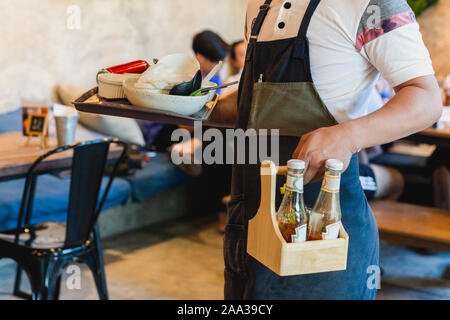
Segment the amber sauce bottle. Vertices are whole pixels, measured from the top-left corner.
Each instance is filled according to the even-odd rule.
[[[277,218],[280,231],[283,237],[288,243],[295,242],[302,242],[307,240],[307,234],[308,214],[304,203],[303,190],[303,176],[305,167],[305,163],[300,160],[290,160],[288,163],[288,169],[286,186],[286,190],[280,207],[277,214]]]
[[[331,159],[326,162],[326,171],[321,190],[314,206],[310,213],[310,216],[308,230],[308,240],[326,240],[338,238],[341,221],[341,211],[339,194],[341,175],[343,168],[343,164],[340,160]]]

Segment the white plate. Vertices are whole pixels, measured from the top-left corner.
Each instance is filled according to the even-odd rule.
[[[178,96],[160,93],[154,90],[146,89],[141,89],[135,88],[134,84],[136,83],[137,79],[128,79],[123,82],[123,87],[127,98],[130,102],[132,104],[140,107],[151,108],[159,110],[174,112],[182,115],[189,116],[201,110],[208,102],[212,101],[215,95],[215,90],[212,90],[207,94],[200,96],[193,97],[187,96]],[[211,82],[206,85],[206,87],[216,86],[217,85]]]

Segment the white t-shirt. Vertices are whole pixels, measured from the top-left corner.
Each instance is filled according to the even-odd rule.
[[[423,42],[414,14],[405,0],[322,0],[312,18],[307,34],[310,46],[311,67],[312,77],[319,93],[332,115],[340,122],[365,116],[379,108],[378,98],[373,90],[380,74],[394,87],[417,77],[434,74],[429,53]],[[273,0],[269,11],[257,41],[269,41],[296,37],[309,0]],[[252,25],[264,0],[249,0],[248,5],[246,26],[246,39],[249,39]]]

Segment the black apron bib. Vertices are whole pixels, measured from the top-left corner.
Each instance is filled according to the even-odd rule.
[[[349,167],[342,176],[340,196],[343,217],[342,222],[350,237],[347,270],[343,271],[299,276],[280,277],[254,259],[246,253],[247,233],[248,221],[255,216],[260,202],[260,164],[237,164],[233,165],[231,200],[228,207],[228,222],[225,230],[224,243],[225,273],[225,299],[374,299],[376,291],[368,281],[378,265],[379,244],[377,226],[372,212],[368,204],[359,181],[358,159],[355,153]],[[288,39],[265,42],[257,42],[257,38],[271,4],[272,0],[266,0],[260,11],[252,29],[251,37],[247,51],[246,63],[240,83],[239,94],[238,127],[242,129],[279,129],[279,165],[285,165],[292,155],[299,142],[302,135],[322,127],[338,124],[322,101],[312,81],[308,43],[306,35],[311,18],[321,0],[311,0],[304,17],[297,37]],[[305,202],[311,208],[320,190],[321,182],[305,185]],[[283,177],[278,177],[278,188],[285,182]],[[281,200],[281,195],[277,194],[277,209]],[[246,144],[247,157],[250,147],[247,139]]]

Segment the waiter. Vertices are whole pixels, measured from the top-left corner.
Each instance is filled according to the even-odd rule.
[[[350,237],[347,270],[343,271],[287,277],[278,276],[246,253],[248,221],[256,215],[260,199],[259,165],[235,164],[233,168],[232,189],[224,240],[225,274],[225,299],[375,299],[376,288],[368,284],[373,271],[378,266],[379,240],[375,219],[359,182],[357,154],[361,149],[390,142],[412,134],[430,126],[439,119],[442,109],[439,90],[428,51],[424,45],[414,14],[405,0],[249,0],[246,25],[247,55],[239,90],[221,98],[210,124],[234,126],[244,129],[280,129],[280,165],[284,165],[291,157],[306,161],[305,184],[305,202],[311,207],[319,192],[325,160],[333,158],[343,161],[346,169],[342,177],[340,198],[342,211],[342,222]],[[382,107],[374,111],[372,91],[381,73],[396,91],[395,97]]]

